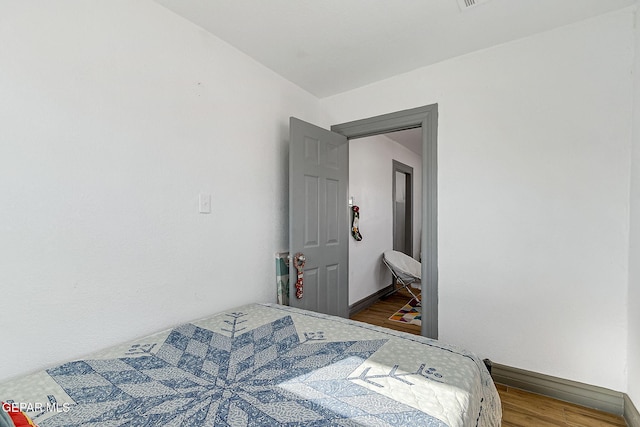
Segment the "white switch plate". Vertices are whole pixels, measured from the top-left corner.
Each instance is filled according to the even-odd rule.
[[[199,212],[205,214],[211,213],[211,195],[209,194],[201,193],[199,196]]]

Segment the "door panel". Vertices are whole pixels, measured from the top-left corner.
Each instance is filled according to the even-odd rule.
[[[327,219],[326,245],[331,246],[340,245],[339,232],[340,219],[339,202],[340,193],[339,188],[340,182],[334,179],[327,179],[326,184],[327,195],[326,208]]]
[[[290,165],[289,188],[290,251],[292,256],[301,251],[306,257],[303,298],[298,300],[295,295],[295,287],[291,286],[290,304],[295,307],[346,317],[348,316],[348,223],[349,213],[347,205],[348,159],[348,145],[346,137],[318,127],[295,118],[290,118]]]
[[[306,248],[317,246],[319,245],[319,237],[318,235],[320,226],[319,209],[319,177],[304,175],[305,185],[304,197],[305,207],[304,213],[305,215],[304,222],[305,237],[303,247]]]

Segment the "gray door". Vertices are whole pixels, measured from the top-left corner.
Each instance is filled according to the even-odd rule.
[[[348,317],[348,262],[349,214],[347,202],[348,160],[348,142],[346,137],[321,128],[292,117],[290,121],[289,215],[290,253],[292,257],[297,253],[303,253],[305,257],[303,295],[301,299],[296,298],[296,271],[292,261],[290,271],[290,305],[318,312]]]

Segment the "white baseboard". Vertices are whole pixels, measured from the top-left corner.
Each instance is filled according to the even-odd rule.
[[[495,382],[539,394],[587,407],[596,409],[624,417],[629,427],[640,427],[640,416],[629,396],[624,393],[613,391],[605,388],[559,378],[498,364],[494,362],[492,366],[492,376]]]

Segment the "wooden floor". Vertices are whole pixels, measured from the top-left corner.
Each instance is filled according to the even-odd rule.
[[[626,426],[625,420],[621,417],[524,391],[500,384],[496,384],[502,402],[503,414],[502,427],[542,427],[551,426],[574,427],[593,427]],[[399,292],[378,302],[366,309],[350,317],[353,319],[367,323],[420,335],[420,327],[416,325],[407,325],[387,319],[409,301],[410,297],[408,293]]]
[[[422,328],[418,325],[405,324],[400,322],[389,320],[389,317],[410,301],[411,297],[405,290],[400,290],[390,296],[355,314],[350,318],[366,323],[420,335]]]
[[[626,426],[624,419],[618,416],[565,402],[520,390],[500,384],[496,384],[502,402],[503,412],[503,427],[522,426],[542,426],[591,427]]]

